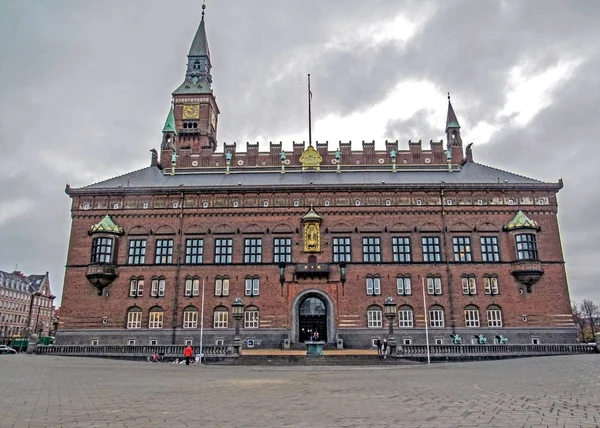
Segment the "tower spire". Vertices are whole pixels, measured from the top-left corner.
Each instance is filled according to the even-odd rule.
[[[447,114],[446,131],[447,132],[449,128],[455,128],[459,129],[460,127],[455,113],[452,106],[450,97],[450,93],[448,91],[448,110]]]

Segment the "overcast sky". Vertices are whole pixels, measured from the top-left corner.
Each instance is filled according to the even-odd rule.
[[[600,200],[596,186],[600,181],[598,146],[600,127],[600,0],[440,1],[360,0],[207,0],[206,20],[213,67],[214,89],[221,112],[218,134],[219,144],[236,141],[243,151],[246,141],[259,141],[266,150],[269,141],[283,141],[285,149],[307,138],[306,99],[306,73],[311,73],[313,100],[313,140],[336,142],[374,140],[380,149],[385,139],[400,140],[405,150],[409,139],[426,141],[443,138],[447,91],[451,92],[466,144],[472,141],[475,161],[546,181],[564,179],[565,187],[559,194],[559,216],[572,300],[592,299],[600,304],[600,288],[595,282],[600,276],[599,222]],[[82,186],[149,165],[151,148],[158,148],[172,93],[184,79],[187,52],[200,20],[201,0],[0,1],[0,269],[11,272],[17,265],[25,274],[50,272],[52,290],[60,300],[70,226],[70,200],[64,192],[65,185]]]

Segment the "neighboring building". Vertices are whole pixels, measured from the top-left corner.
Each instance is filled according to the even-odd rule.
[[[41,335],[49,335],[51,331],[51,321],[53,317],[53,301],[55,297],[51,292],[48,272],[44,275],[33,275],[25,276],[17,270],[11,273],[0,271],[0,338],[25,337],[34,332]]]
[[[284,151],[281,143],[270,143],[269,152],[260,152],[258,144],[247,144],[246,152],[238,152],[236,144],[224,144],[223,151],[217,151],[218,107],[211,86],[211,64],[203,17],[190,49],[185,80],[173,93],[173,103],[164,127],[160,155],[153,149],[149,167],[82,188],[65,188],[72,201],[72,225],[57,342],[84,344],[198,344],[203,320],[205,343],[230,342],[233,336],[232,301],[242,296],[245,307],[240,330],[246,346],[279,347],[288,338],[292,343],[304,341],[316,329],[327,343],[342,338],[347,347],[370,347],[374,338],[386,336],[383,300],[392,295],[399,305],[395,322],[397,343],[425,343],[425,312],[431,343],[449,343],[449,333],[459,333],[468,344],[479,333],[491,340],[497,335],[508,337],[511,343],[564,343],[576,341],[557,219],[557,194],[563,182],[546,183],[473,162],[471,146],[463,147],[460,124],[449,101],[446,128],[447,143],[432,140],[428,150],[418,141],[409,141],[407,150],[401,150],[396,142],[385,141],[385,150],[376,150],[374,142],[362,142],[362,151],[352,150],[350,141],[330,148],[327,143],[294,143],[291,151]],[[426,307],[422,292],[422,283],[426,291]]]

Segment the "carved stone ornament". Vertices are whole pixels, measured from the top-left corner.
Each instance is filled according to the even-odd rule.
[[[322,162],[322,158],[312,145],[309,145],[307,149],[303,153],[300,158],[300,161],[302,165],[302,170],[307,170],[305,169],[313,168],[318,171],[320,170],[320,166]]]

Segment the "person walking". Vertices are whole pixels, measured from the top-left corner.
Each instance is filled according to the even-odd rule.
[[[377,348],[377,354],[379,355],[381,354],[382,344],[380,339],[377,339],[375,343]]]
[[[193,354],[193,350],[191,346],[189,344],[184,350],[185,364],[188,365],[190,364],[190,358],[191,358]]]
[[[387,348],[388,344],[387,343],[387,339],[384,339],[383,342],[382,348],[383,358],[386,359],[387,353]]]

